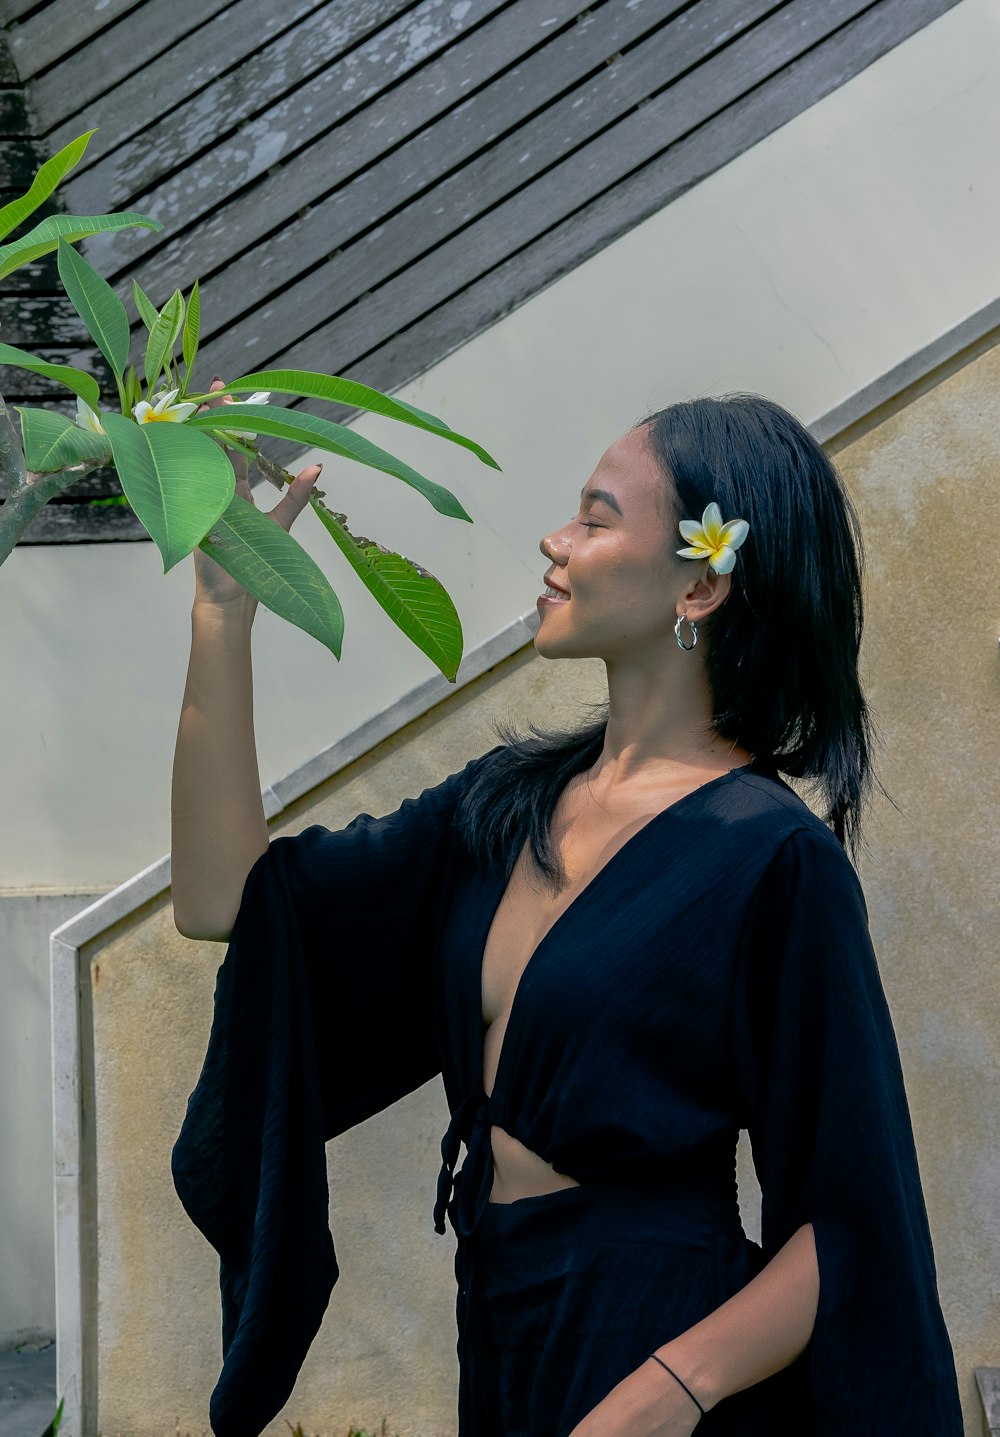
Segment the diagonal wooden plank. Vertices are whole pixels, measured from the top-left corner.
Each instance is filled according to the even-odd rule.
[[[23,545],[82,543],[99,543],[148,540],[149,536],[128,506],[89,507],[86,503],[70,503],[54,501],[44,506],[25,532],[18,544]]]
[[[51,0],[48,4],[12,28],[9,37],[13,55],[22,79],[29,79],[92,39],[95,33],[136,9],[144,0],[106,0],[99,6],[83,4],[78,0]],[[32,8],[32,4],[6,0],[6,10],[17,9],[22,16]],[[5,16],[0,11],[0,18],[9,23]]]
[[[547,170],[507,199],[316,330],[335,368],[362,354],[442,303],[622,178],[751,90],[867,7],[869,0],[825,0],[822,8],[783,7],[700,65],[686,70],[674,83]],[[312,285],[313,314],[340,304],[339,258],[324,271],[322,286]],[[226,346],[251,337],[238,325],[225,339]],[[205,362],[217,367],[221,357],[211,343],[205,349]],[[292,346],[291,356],[302,352],[300,344]],[[286,356],[283,362],[299,365],[299,360]],[[263,328],[258,314],[255,333]]]
[[[19,88],[1,88],[0,93],[0,133],[5,139],[30,137],[36,127],[28,111],[24,91]]]
[[[226,10],[180,40],[156,60],[152,71],[144,67],[87,106],[87,121],[106,137],[105,157],[95,144],[75,174],[75,179],[98,165],[102,166],[90,190],[102,204],[116,205],[123,194],[136,193],[197,153],[199,147],[209,147],[241,120],[241,109],[266,108],[267,85],[289,87],[294,81],[282,67],[286,56],[310,74],[324,64],[324,52],[347,47],[397,13],[411,0],[353,0],[349,6],[331,4],[329,0],[290,0],[276,7],[273,0],[239,0],[237,11]],[[166,118],[151,112],[149,101],[151,85],[160,93],[175,93],[179,101]],[[220,76],[226,92],[213,97],[210,124],[191,123],[206,113],[199,93]],[[47,138],[54,151],[70,141],[78,131],[79,120],[73,119],[56,128]],[[147,133],[112,169],[107,160],[108,146],[116,150],[142,131]],[[250,56],[253,61],[238,83],[231,72]],[[314,35],[324,42],[319,46],[309,43]],[[311,17],[312,23],[301,30],[296,28]],[[121,176],[116,190],[114,174]]]
[[[87,122],[87,105],[138,69],[170,51],[179,40],[230,5],[237,24],[240,0],[171,0],[167,9],[156,0],[140,0],[110,27],[78,44],[53,66],[35,77],[32,87],[32,103],[46,132],[74,115],[80,116],[77,133],[91,127]],[[156,106],[157,112],[170,111],[171,96],[160,91],[154,74],[147,92],[147,102]],[[15,62],[21,61],[15,49]]]
[[[341,249],[366,228],[382,223],[385,232],[398,230],[401,218],[395,211],[477,153],[497,143],[500,136],[533,116],[531,132],[549,119],[537,113],[565,91],[575,88],[595,70],[606,72],[606,58],[635,43],[686,6],[680,0],[637,0],[631,5],[609,4],[589,13],[477,93],[358,174],[343,187],[312,206],[303,218],[292,217],[281,231],[266,237],[250,251],[257,283],[253,297],[255,304],[282,290],[283,297],[276,316],[283,323],[291,296],[284,291],[301,275],[328,258],[332,245]],[[248,297],[245,279],[235,266],[212,277],[210,328],[226,326],[246,310]],[[406,228],[401,240],[413,257],[413,233]],[[435,202],[429,201],[432,222],[447,223],[447,215],[434,215]],[[711,0],[688,15],[718,8],[717,0]],[[524,131],[518,131],[516,162],[523,151]],[[530,177],[518,163],[519,185]],[[731,11],[739,0],[724,0],[724,8]],[[362,287],[369,288],[385,276],[383,272]],[[576,104],[571,96],[563,104]]]
[[[21,80],[13,60],[6,37],[0,33],[0,84],[7,86],[21,86]]]
[[[9,26],[20,20],[37,4],[38,0],[0,0],[0,25]]]
[[[38,345],[78,345],[87,343],[87,331],[65,295],[0,294],[0,341],[35,353]],[[10,371],[0,370],[1,377]]]
[[[187,243],[177,232],[205,215],[211,217],[200,235],[181,252],[176,247],[169,268],[183,285],[186,275],[204,274],[233,255],[235,235],[243,239],[243,229],[228,230],[211,223],[226,197],[264,177],[237,222],[248,227],[246,242],[273,228],[310,201],[317,185],[324,189],[360,169],[391,144],[397,143],[455,102],[453,53],[461,54],[470,71],[486,79],[523,52],[530,11],[539,9],[538,0],[517,0],[490,25],[477,29],[466,46],[453,43],[500,8],[503,0],[421,0],[417,7],[356,49],[188,167],[179,176],[134,199],[135,205],[163,221],[171,247]],[[95,241],[91,252],[106,274],[120,271],[149,249],[125,233]],[[548,0],[544,12],[573,16],[580,0]],[[286,162],[336,125],[293,166]],[[79,209],[78,190],[67,185],[68,202]],[[147,279],[155,291],[160,283],[147,271]],[[395,83],[416,71],[408,86]]]
[[[369,353],[339,357],[344,374],[392,392],[623,234],[843,84],[909,36],[952,8],[959,0],[884,0],[872,8],[622,181],[410,327],[392,335]],[[267,365],[295,364],[305,368],[336,366],[337,359],[317,331],[290,352],[266,355]],[[280,463],[293,464],[298,452],[290,446],[274,454]],[[243,355],[220,356],[224,373],[243,361]]]
[[[317,276],[310,272],[336,246],[339,251],[329,262],[329,290],[344,308],[513,193],[631,109],[638,100],[663,87],[777,8],[774,0],[705,0],[695,7],[649,3],[629,7],[607,6],[530,57],[527,61],[313,209],[255,247],[250,257],[259,286],[253,300],[258,306],[280,291],[280,300],[269,305],[269,338],[280,348],[316,324]],[[208,337],[247,310],[247,287],[233,271],[220,273],[212,282]],[[480,151],[476,158],[407,204],[408,194]],[[233,342],[260,325],[254,317],[232,327]],[[391,215],[355,244],[353,237],[385,215]],[[632,48],[608,65],[600,61],[631,43]],[[566,88],[567,92],[538,114],[530,113]],[[682,15],[644,35],[647,30],[680,10]],[[498,141],[496,135],[519,125]]]
[[[5,140],[0,147],[0,188],[19,194],[27,190],[39,168],[50,156],[42,143],[26,136]]]

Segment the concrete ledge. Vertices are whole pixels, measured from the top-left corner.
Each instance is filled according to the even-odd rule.
[[[1000,1432],[1000,1367],[978,1367],[973,1370],[983,1407],[984,1421],[984,1430],[988,1437],[996,1437]]]
[[[1000,297],[973,314],[811,424],[810,431],[832,453],[853,441],[979,355],[1000,342],[1000,302]]]

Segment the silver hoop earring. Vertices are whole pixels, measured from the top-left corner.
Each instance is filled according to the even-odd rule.
[[[696,647],[698,639],[698,634],[696,624],[685,615],[678,616],[674,629],[676,639],[678,647],[685,651],[691,651]],[[681,626],[686,621],[691,631],[691,640],[690,644],[686,644],[682,641],[681,634]]]

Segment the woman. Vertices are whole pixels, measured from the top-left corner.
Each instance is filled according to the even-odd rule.
[[[256,1432],[284,1401],[337,1274],[326,1226],[323,1142],[442,1070],[450,1105],[436,1222],[447,1212],[457,1233],[461,1437],[680,1437],[684,1434],[961,1434],[961,1420],[895,1043],[868,937],[863,897],[841,843],[857,841],[870,775],[868,716],[856,673],[862,620],[857,522],[836,471],[806,431],[780,407],[753,395],[671,405],[612,444],[583,490],[578,515],[540,544],[547,563],[536,648],[546,658],[597,656],[607,665],[608,715],[575,734],[509,741],[382,821],[362,817],[338,835],[316,828],[268,847],[252,741],[248,597],[199,554],[192,657],[175,767],[174,900],[180,931],[230,941],[207,1062],[175,1155],[175,1178],[188,1210],[222,1253],[226,1366],[212,1408],[217,1434]],[[742,1233],[736,1197],[733,1152],[740,1128],[748,1127],[764,1195],[761,1250]],[[778,770],[813,779],[832,831],[778,778]],[[305,503],[317,471],[305,470],[274,512],[287,527]],[[296,1300],[296,1329],[275,1346],[275,1317]],[[349,915],[326,952],[337,894],[350,895]],[[385,1055],[374,1072],[364,1056],[373,1024]]]

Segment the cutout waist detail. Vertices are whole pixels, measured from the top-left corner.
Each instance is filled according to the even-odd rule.
[[[537,1197],[569,1187],[578,1186],[577,1180],[556,1170],[553,1166],[497,1125],[492,1125],[489,1130],[493,1171],[493,1179],[488,1201],[495,1204],[507,1204],[528,1198]]]

